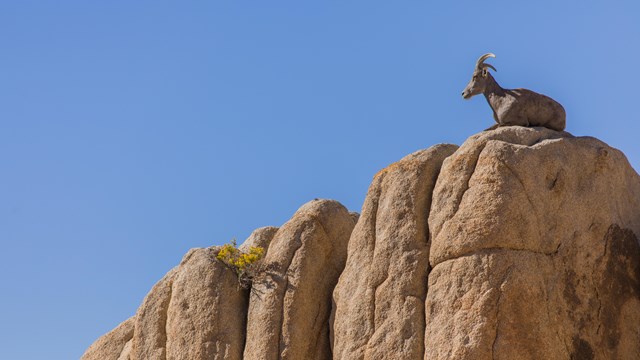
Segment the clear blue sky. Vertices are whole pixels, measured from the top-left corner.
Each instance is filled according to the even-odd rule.
[[[95,339],[133,314],[147,292],[191,247],[204,247],[246,237],[256,227],[283,224],[300,205],[316,197],[337,199],[352,210],[359,211],[372,176],[381,168],[411,152],[442,142],[461,143],[469,136],[493,124],[491,113],[482,96],[465,102],[460,95],[480,54],[494,52],[495,76],[503,87],[525,87],[550,95],[566,106],[569,132],[597,137],[624,151],[636,169],[640,167],[640,108],[638,97],[640,46],[640,3],[636,1],[499,1],[400,2],[384,1],[61,1],[4,1],[0,2],[0,342],[0,359],[77,359]]]

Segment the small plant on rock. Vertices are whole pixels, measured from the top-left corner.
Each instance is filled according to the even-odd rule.
[[[249,288],[257,271],[256,264],[264,255],[264,248],[250,246],[248,252],[244,252],[238,249],[235,238],[230,243],[223,245],[216,258],[224,263],[233,270],[238,276],[240,285],[245,288]]]

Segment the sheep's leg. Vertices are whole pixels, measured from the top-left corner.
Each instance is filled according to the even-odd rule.
[[[528,119],[524,117],[520,116],[516,117],[503,118],[501,122],[501,126],[518,126],[529,127],[530,123]]]

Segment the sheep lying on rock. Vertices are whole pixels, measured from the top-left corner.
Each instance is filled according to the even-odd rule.
[[[495,57],[493,53],[488,53],[478,58],[472,78],[462,93],[464,100],[483,93],[493,111],[493,115],[497,124],[487,130],[502,126],[518,125],[523,126],[541,126],[560,131],[565,130],[566,114],[564,108],[556,101],[544,95],[525,89],[503,89],[496,81],[488,70],[490,68],[497,71],[492,65],[483,62],[490,57]]]

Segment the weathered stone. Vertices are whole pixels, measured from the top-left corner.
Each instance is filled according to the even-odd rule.
[[[426,304],[425,359],[590,359],[637,358],[640,353],[640,272],[640,249],[635,235],[640,233],[640,180],[622,153],[595,139],[537,128],[507,127],[473,136],[453,155],[445,160],[434,191],[429,223],[431,241],[429,287]]]
[[[251,234],[243,243],[238,249],[244,252],[248,252],[251,247],[262,247],[265,251],[263,255],[265,257],[270,243],[277,232],[279,228],[271,226],[255,229]]]
[[[247,291],[239,287],[237,276],[225,265],[216,259],[218,248],[198,249],[189,253],[182,262],[173,279],[171,290],[171,296],[168,307],[166,328],[167,334],[167,359],[178,360],[234,359],[242,359],[242,354],[245,336],[245,321],[248,302]]]
[[[131,338],[125,345],[120,355],[117,359],[118,360],[130,360],[131,358],[132,340]]]
[[[244,345],[248,296],[247,291],[239,287],[238,280],[234,272],[224,264],[216,259],[218,247],[203,249],[192,249],[183,258],[180,265],[170,271],[156,284],[145,298],[136,315],[94,343],[83,356],[83,360],[97,359],[132,360],[155,359],[189,360],[208,359],[241,359]]]
[[[515,249],[530,249],[535,251],[554,252],[557,247],[554,234],[549,234],[537,241],[528,241],[532,234],[537,234],[542,230],[537,222],[537,212],[530,200],[542,207],[547,201],[559,202],[555,194],[562,185],[564,174],[570,170],[562,166],[574,166],[567,157],[580,157],[567,149],[569,141],[546,141],[544,145],[555,144],[552,148],[539,144],[546,139],[560,139],[572,136],[567,133],[544,129],[539,130],[515,126],[480,133],[469,138],[454,155],[445,161],[433,194],[433,204],[429,219],[432,243],[429,262],[434,265],[448,259],[475,251],[480,248],[507,247]],[[523,191],[522,177],[512,171],[525,171],[537,189],[545,191],[536,195]],[[556,222],[555,217],[571,215],[554,212],[540,215],[550,218],[552,224]]]
[[[135,360],[150,359],[166,359],[166,353],[167,335],[166,331],[168,307],[171,296],[171,291],[172,283],[178,268],[174,268],[169,272],[157,283],[153,287],[147,295],[138,309],[136,315],[134,337],[132,341],[132,348],[130,357]]]
[[[558,319],[549,311],[547,282],[555,277],[552,260],[542,254],[525,251],[494,249],[444,262],[436,266],[429,275],[429,291],[426,304],[427,320],[425,359],[568,359],[563,345],[557,341]]]
[[[438,145],[410,155],[379,172],[374,178],[369,190],[358,222],[349,242],[347,265],[334,292],[335,311],[334,330],[334,359],[421,359],[424,352],[424,305],[427,289],[428,253],[428,238],[427,217],[431,203],[431,194],[443,160],[457,149],[456,145]]]
[[[254,281],[250,299],[247,330],[247,342],[244,354],[244,360],[295,359],[331,359],[329,331],[329,319],[331,311],[331,294],[345,263],[347,243],[351,232],[355,224],[352,215],[338,202],[326,200],[314,200],[301,207],[289,222],[280,228],[271,242],[267,255],[263,260],[262,266],[266,271]]]
[[[81,360],[116,360],[127,359],[121,355],[127,355],[130,347],[130,342],[133,336],[134,328],[134,319],[133,317],[123,322],[111,331],[98,339],[89,347],[81,358]]]
[[[150,291],[136,315],[96,341],[83,356],[82,360],[202,359],[291,360],[456,359],[640,359],[640,178],[621,153],[596,139],[540,128],[506,127],[472,136],[457,151],[454,145],[440,145],[412,154],[383,170],[374,178],[359,218],[335,201],[317,200],[302,206],[283,228],[258,228],[240,248],[246,251],[250,245],[267,249],[250,292],[239,288],[236,272],[215,258],[219,248],[194,249]]]

